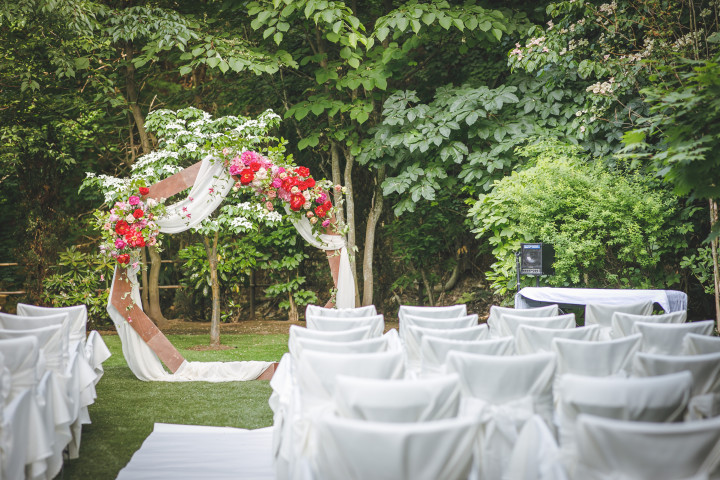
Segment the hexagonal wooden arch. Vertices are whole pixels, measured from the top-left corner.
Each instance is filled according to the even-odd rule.
[[[119,269],[114,281],[111,303],[119,312],[127,312],[132,327],[155,353],[171,372],[175,373],[181,365],[185,359],[145,313],[139,308],[135,308],[130,295],[132,287],[127,277],[126,269]],[[193,185],[199,171],[201,162],[199,162],[151,186],[147,197],[156,199],[169,198]],[[334,284],[337,288],[340,260],[340,256],[336,250],[326,252],[329,263]],[[272,376],[275,368],[268,368],[259,378],[264,379]],[[325,306],[332,306],[331,301]]]

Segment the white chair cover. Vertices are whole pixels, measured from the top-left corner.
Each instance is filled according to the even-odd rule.
[[[633,327],[633,331],[642,334],[643,338],[641,351],[647,353],[653,353],[673,355],[682,355],[683,351],[683,344],[684,336],[689,333],[704,335],[711,335],[714,328],[714,321],[712,320],[694,322],[678,324],[679,323],[654,323],[636,322]]]
[[[334,396],[334,402],[337,415],[341,417],[375,422],[402,423],[425,422],[457,417],[459,409],[461,395],[459,379],[456,374],[441,377],[407,380],[383,380],[338,376]]]
[[[364,378],[399,379],[404,375],[403,353],[399,351],[359,354],[340,354],[305,350],[300,357],[293,361],[291,375],[294,379],[296,387],[292,389],[287,411],[283,414],[283,423],[279,428],[276,424],[275,439],[276,475],[280,478],[297,478],[302,475],[304,462],[313,458],[317,444],[314,434],[314,426],[319,416],[333,409],[332,399],[338,374]]]
[[[477,435],[478,425],[476,420],[469,418],[448,419],[429,422],[403,424],[370,422],[359,420],[326,416],[318,421],[318,452],[314,467],[316,479],[375,480],[400,480],[404,479],[423,480],[465,480],[470,472],[473,446]]]
[[[693,378],[692,398],[688,407],[688,419],[709,418],[720,414],[720,353],[711,354],[679,356],[644,353],[636,353],[633,365],[633,372],[635,376],[653,376],[686,371],[692,372]]]
[[[642,337],[639,333],[629,336],[614,340],[598,341],[590,341],[565,338],[557,338],[553,340],[552,350],[558,354],[558,364],[557,371],[558,375],[571,374],[596,377],[615,376],[626,376],[632,371],[632,363],[635,353],[639,351]]]
[[[350,318],[376,316],[377,314],[376,308],[374,305],[370,305],[362,307],[352,308],[327,308],[315,305],[307,305],[305,315],[307,316],[338,318]]]
[[[306,350],[333,353],[379,353],[389,351],[403,351],[398,337],[397,330],[392,329],[382,336],[361,340],[347,342],[331,341],[326,341],[307,338],[297,338],[290,353],[297,359]]]
[[[87,309],[85,305],[81,305],[65,307],[44,307],[20,303],[17,303],[17,314],[21,316],[45,316],[65,313],[69,315],[70,329],[70,339],[73,340],[85,342],[86,337]]]
[[[568,480],[568,476],[561,460],[558,446],[552,432],[540,416],[536,415],[526,422],[519,434],[511,456],[505,479],[510,480]]]
[[[683,355],[699,355],[713,353],[720,353],[720,337],[711,336],[692,333],[689,333],[685,335],[683,342]]]
[[[433,318],[437,319],[462,317],[467,315],[467,309],[465,304],[457,304],[459,305],[443,306],[418,306],[402,305],[399,307],[398,316],[399,322],[402,323],[406,315],[411,315],[416,317]]]
[[[524,423],[535,414],[540,415],[548,426],[552,426],[552,381],[555,373],[556,355],[551,353],[517,356],[492,356],[453,351],[449,353],[447,359],[447,372],[459,374],[464,396],[462,414],[473,416],[481,421],[481,430],[475,456],[479,478],[488,480],[504,478],[518,434]]]
[[[544,328],[561,329],[567,329],[576,327],[575,313],[561,315],[544,317],[529,317],[506,314],[502,315],[502,321],[498,322],[499,336],[515,336],[520,325],[526,325]]]
[[[380,337],[383,333],[385,324],[383,315],[370,316],[351,318],[337,318],[309,316],[306,317],[306,325],[308,329],[326,331],[342,331],[354,329],[369,325],[371,329],[370,337]]]
[[[370,338],[371,329],[370,325],[349,330],[335,331],[312,330],[298,325],[291,325],[289,331],[289,338],[288,343],[289,351],[297,350],[296,344],[298,339],[309,339],[327,341],[348,342],[362,340]]]
[[[420,350],[422,338],[427,335],[440,338],[473,341],[490,338],[487,324],[482,324],[469,327],[456,329],[430,328],[421,327],[416,325],[408,325],[405,329],[405,335],[402,339],[404,344],[406,355],[406,369],[414,371],[419,371],[421,364],[421,354]]]
[[[11,401],[4,405],[2,416],[0,420],[0,478],[5,479],[25,479],[25,467],[27,460],[35,454],[29,451],[30,446],[33,442],[34,433],[31,427],[33,415],[38,415],[32,411],[37,407],[31,388],[25,388],[18,392]]]
[[[612,322],[613,315],[617,312],[634,314],[639,315],[649,315],[652,313],[653,303],[652,299],[644,301],[624,304],[612,304],[590,303],[586,304],[585,309],[585,326],[596,325],[601,326],[600,340],[607,340],[611,338]]]
[[[599,338],[600,328],[596,325],[566,329],[555,329],[536,327],[528,325],[520,325],[515,335],[516,349],[517,353],[521,355],[542,352],[552,352],[552,343],[555,338],[562,338],[589,341],[595,341]]]
[[[611,337],[617,338],[633,334],[633,327],[634,323],[639,322],[666,323],[685,323],[687,320],[687,311],[683,311],[685,310],[663,314],[655,315],[641,315],[619,312],[613,313],[611,320]]]
[[[68,315],[70,349],[72,350],[74,342],[79,342],[82,346],[82,350],[88,363],[95,372],[96,376],[94,383],[96,384],[102,376],[103,372],[102,363],[110,357],[110,352],[106,345],[97,331],[92,330],[88,336],[86,331],[87,317],[87,309],[85,305],[80,305],[65,307],[42,307],[20,303],[16,306],[18,315],[27,316],[42,316],[62,314]]]
[[[10,388],[5,401],[5,414],[12,416],[17,415],[24,423],[14,424],[14,428],[19,427],[22,431],[10,430],[11,442],[18,442],[18,452],[25,452],[24,458],[11,460],[15,468],[14,460],[22,461],[22,465],[26,465],[31,478],[43,475],[47,470],[47,461],[51,457],[55,431],[54,425],[45,423],[48,416],[47,409],[52,407],[52,400],[48,397],[42,403],[37,400],[39,382],[46,372],[45,361],[40,349],[38,336],[13,336],[0,338],[0,350],[4,358],[4,365],[10,376]],[[28,407],[15,407],[13,401],[20,398]],[[50,396],[52,392],[44,391],[46,395]],[[6,438],[9,433],[2,433]],[[18,413],[13,413],[19,408]]]
[[[522,309],[518,309],[506,307],[494,306],[491,306],[487,323],[490,329],[490,335],[496,337],[505,336],[501,334],[501,325],[504,323],[503,318],[504,315],[508,315],[530,317],[534,318],[556,316],[559,314],[559,309],[558,305],[550,305],[542,307]]]
[[[34,329],[52,326],[61,326],[61,336],[63,359],[65,365],[69,359],[70,345],[70,321],[69,323],[70,316],[68,312],[44,316],[22,316],[9,314],[0,312],[0,329],[15,330],[23,330]]]
[[[562,375],[558,388],[560,399],[556,415],[561,449],[566,462],[568,471],[574,479],[576,458],[575,439],[575,424],[577,416],[584,413],[607,418],[630,421],[667,422],[681,421],[688,405],[692,386],[692,376],[688,371],[673,374],[643,378],[591,377],[568,374]]]
[[[686,423],[661,423],[631,422],[585,415],[580,415],[577,420],[575,435],[579,460],[576,478],[591,480],[623,480],[628,479],[679,480],[717,478],[720,459],[720,418]]]
[[[449,352],[454,351],[459,351],[487,355],[514,355],[515,351],[515,343],[512,337],[471,341],[448,339],[427,335],[423,337],[421,345],[421,366],[423,375],[430,375],[443,374],[445,370],[444,366]]]
[[[478,316],[475,314],[449,318],[433,318],[419,317],[408,314],[399,322],[400,337],[404,339],[408,335],[405,330],[410,326],[418,326],[422,328],[443,329],[462,329],[472,327],[478,325]]]

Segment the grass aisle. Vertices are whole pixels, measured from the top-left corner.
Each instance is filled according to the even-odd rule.
[[[144,382],[137,380],[128,367],[122,354],[119,336],[105,336],[104,339],[113,356],[104,363],[105,373],[96,388],[98,397],[89,410],[92,423],[83,427],[79,459],[65,461],[64,471],[56,478],[66,480],[95,480],[114,479],[152,430],[155,422],[182,424],[225,426],[254,429],[272,425],[272,413],[267,403],[271,392],[269,381],[226,382],[222,383],[192,382],[173,383],[159,382]],[[209,344],[209,335],[167,335],[170,340],[188,361],[228,361],[251,360],[278,361],[287,350],[288,335],[238,335],[222,334],[222,343],[236,348],[217,351],[195,351],[188,348]]]

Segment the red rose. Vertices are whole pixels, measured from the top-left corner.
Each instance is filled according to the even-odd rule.
[[[320,218],[324,218],[326,216],[327,212],[323,205],[321,205],[317,207],[316,206],[315,211],[316,215]]]
[[[286,177],[286,178],[282,180],[282,186],[281,184],[282,189],[286,190],[286,191],[290,192],[293,186],[297,186],[300,182],[298,178],[296,177]]]
[[[253,181],[254,179],[254,174],[252,170],[248,168],[247,168],[243,170],[242,169],[240,176],[240,183],[243,185],[247,185]]]
[[[316,183],[314,179],[311,177],[309,178],[307,178],[304,182],[307,188],[312,188],[314,187]]]
[[[248,166],[249,168],[252,172],[256,172],[262,167],[262,163],[260,161],[256,160],[251,160],[253,161],[250,161]]]
[[[150,190],[149,188],[145,187],[140,187],[139,190],[140,195],[144,196],[148,194],[149,194]]]
[[[331,201],[329,200],[327,200],[322,206],[327,210],[333,209],[332,208],[333,206]]]
[[[115,228],[115,232],[120,235],[124,235],[128,232],[129,227],[128,223],[124,220],[120,220],[116,223]]]
[[[298,211],[302,208],[306,201],[304,196],[300,194],[293,194],[291,195],[290,204],[290,208],[294,211]]]
[[[137,219],[141,218],[144,216],[144,212],[143,210],[138,208],[133,211],[133,217]]]
[[[130,255],[128,254],[121,254],[123,255],[119,255],[117,258],[118,263],[123,264],[128,264],[130,260]]]
[[[294,171],[299,175],[302,177],[308,177],[310,174],[310,172],[308,168],[306,167],[301,167],[303,166],[299,167],[296,167]]]

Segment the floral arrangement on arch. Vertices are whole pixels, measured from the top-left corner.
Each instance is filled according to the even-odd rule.
[[[277,165],[269,159],[254,151],[244,151],[240,154],[231,157],[230,149],[224,149],[223,154],[226,158],[229,174],[236,180],[235,189],[250,187],[260,199],[266,209],[271,212],[278,206],[287,207],[290,211],[306,216],[317,231],[321,227],[328,228],[335,225],[331,223],[337,207],[333,205],[327,192],[333,189],[338,192],[342,192],[343,188],[339,185],[333,186],[332,182],[328,180],[317,181],[311,176],[308,168],[301,166],[289,166],[285,167]]]
[[[139,255],[140,249],[146,246],[160,246],[161,242],[159,228],[155,220],[166,212],[164,203],[151,198],[146,198],[149,192],[148,188],[144,186],[138,187],[132,187],[125,200],[115,202],[110,211],[97,211],[95,215],[103,238],[100,248],[101,252],[113,258],[123,267],[134,266],[139,262]]]

